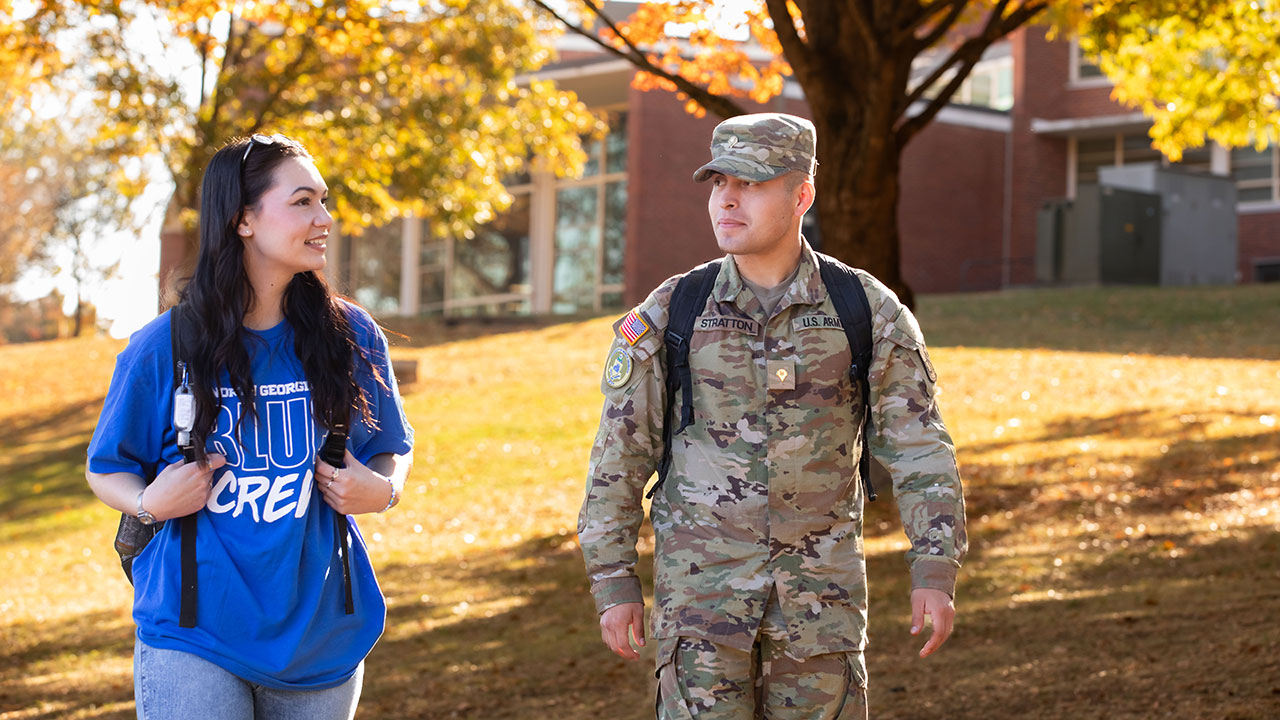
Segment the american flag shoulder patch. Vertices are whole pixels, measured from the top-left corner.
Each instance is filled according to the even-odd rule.
[[[621,322],[618,328],[620,333],[627,341],[632,347],[647,333],[651,330],[650,325],[638,310],[632,310]]]

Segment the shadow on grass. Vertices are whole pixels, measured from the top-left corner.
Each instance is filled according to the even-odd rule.
[[[84,477],[87,446],[104,399],[98,398],[69,405],[40,417],[16,419],[0,443],[0,473],[5,479],[0,485],[0,522],[15,522],[81,505],[95,499]]]
[[[0,717],[11,711],[25,719],[48,719],[65,717],[79,711],[132,702],[133,691],[131,674],[105,679],[98,665],[103,658],[117,659],[128,663],[133,651],[133,625],[123,613],[100,611],[83,615],[62,623],[34,622],[11,624],[2,630],[5,650],[0,660]],[[120,720],[135,717],[132,709],[93,715],[93,717]],[[49,672],[48,666],[69,670],[61,674]]]
[[[1019,290],[1006,292],[922,297],[916,312],[930,344],[939,348],[956,346],[1150,354],[1215,358],[1251,358],[1272,360],[1280,356],[1280,284],[1219,287],[1157,288],[1143,287],[1109,287]]]
[[[370,656],[361,718],[649,718],[652,714],[651,678],[654,665],[650,649],[637,662],[627,662],[609,653],[600,639],[597,615],[587,587],[581,555],[571,537],[555,535],[525,541],[485,556],[470,556],[460,563],[394,565],[378,572],[391,602],[388,634]],[[435,596],[441,586],[475,589],[471,600],[438,604],[436,600],[421,601],[424,593]],[[645,555],[639,561],[647,588],[650,584],[651,555]]]
[[[1174,717],[1267,718],[1280,694],[1280,628],[1271,617],[1280,587],[1280,537],[1257,528],[1223,537],[1174,559],[1140,546],[1064,569],[1053,581],[1060,599],[1027,600],[1005,589],[962,584],[957,632],[940,654],[923,661],[913,655],[924,639],[907,635],[908,575],[898,552],[869,557],[872,645],[866,654],[871,673],[871,704],[876,718],[1151,718]],[[635,719],[651,717],[651,654],[628,664],[603,650],[577,552],[560,536],[548,536],[454,563],[396,564],[379,573],[392,603],[386,635],[369,659],[360,718]],[[4,658],[0,708],[29,710],[21,717],[54,718],[96,706],[128,703],[132,689],[120,679],[107,683],[87,670],[87,680],[27,681],[42,674],[42,665],[75,655],[83,666],[96,656],[128,661],[132,638],[118,616],[96,612],[57,627],[12,627],[17,636],[39,637]],[[475,589],[470,610],[420,599],[459,582]],[[128,718],[123,710],[98,717]],[[1049,558],[1027,557],[1026,562],[1045,563]]]
[[[1280,590],[1280,539],[1273,531],[1257,528],[1225,536],[1209,545],[1192,547],[1175,560],[1151,542],[1065,568],[1030,601],[1008,589],[961,581],[956,631],[941,652],[923,661],[914,655],[924,640],[907,634],[907,585],[900,557],[892,553],[869,560],[872,592],[872,646],[867,655],[871,676],[871,705],[877,718],[988,718],[993,720],[1035,718],[1271,718],[1280,702],[1280,631],[1273,617]],[[1052,558],[1027,556],[1018,561],[1048,567]],[[1044,598],[1047,585],[1057,590],[1057,598]]]
[[[967,446],[961,454],[984,454],[1055,442],[1104,436],[1162,439],[1167,450],[1154,457],[1110,452],[1100,457],[1085,452],[1045,456],[1030,464],[1018,465],[1006,462],[987,463],[962,460],[961,467],[969,519],[1012,512],[1016,522],[1007,524],[1006,532],[1054,520],[1083,521],[1106,515],[1151,513],[1200,509],[1206,500],[1242,489],[1253,471],[1261,472],[1280,458],[1280,430],[1206,439],[1203,420],[1183,422],[1152,411],[1135,411],[1094,418],[1074,418],[1049,425],[1042,434],[1022,439]],[[868,504],[867,533],[872,536],[896,531],[896,513],[887,513]],[[1235,415],[1241,420],[1234,426],[1244,429],[1257,422],[1253,415]],[[888,477],[876,478],[883,497],[890,494]]]

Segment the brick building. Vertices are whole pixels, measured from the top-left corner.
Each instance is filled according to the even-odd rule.
[[[541,72],[610,117],[610,136],[591,146],[592,158],[582,178],[562,179],[537,171],[508,183],[516,201],[510,210],[471,240],[433,239],[425,227],[429,219],[413,219],[370,231],[354,242],[331,242],[331,268],[342,287],[373,311],[386,314],[527,314],[599,312],[632,305],[668,276],[718,255],[705,207],[708,189],[692,182],[691,172],[706,160],[714,118],[693,118],[672,94],[631,89],[634,69],[626,62],[569,42],[558,63]],[[1073,42],[1048,41],[1042,28],[1026,28],[990,49],[953,102],[906,149],[902,163],[900,221],[904,276],[917,292],[932,293],[996,289],[1033,283],[1038,210],[1050,199],[1074,197],[1081,184],[1095,182],[1101,167],[1148,162],[1169,164],[1149,143],[1146,118],[1109,100],[1110,83],[1080,57]],[[1262,151],[1211,147],[1187,152],[1179,168],[1233,177],[1238,195],[1239,281],[1274,280],[1280,271],[1280,158],[1275,147]],[[762,109],[807,114],[801,91],[793,84]],[[820,227],[807,230],[820,243]]]

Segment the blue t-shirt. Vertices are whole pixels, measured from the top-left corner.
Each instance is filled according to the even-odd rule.
[[[385,603],[356,524],[350,524],[350,562],[355,614],[345,615],[343,577],[334,539],[336,515],[315,487],[314,468],[325,431],[313,419],[309,386],[293,345],[293,329],[286,320],[272,329],[249,333],[248,345],[258,421],[246,416],[238,437],[234,429],[242,408],[224,371],[217,394],[222,407],[205,449],[226,455],[228,463],[214,474],[214,488],[205,508],[197,513],[198,604],[196,628],[179,627],[181,562],[178,523],[168,521],[132,564],[135,587],[134,615],[139,639],[151,646],[193,653],[246,680],[277,689],[306,690],[330,688],[348,680],[380,636],[385,624]],[[120,355],[98,425],[88,450],[88,468],[95,473],[129,472],[145,477],[181,460],[172,423],[173,389],[170,313],[165,313],[134,334]],[[412,449],[413,431],[406,418],[391,369],[386,338],[365,311],[348,304],[348,315],[357,341],[385,379],[388,389],[381,388],[361,361],[356,361],[357,378],[368,395],[376,429],[352,414],[348,446],[362,464],[381,453],[406,454]]]

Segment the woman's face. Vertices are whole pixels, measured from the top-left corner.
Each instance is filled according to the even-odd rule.
[[[278,275],[286,282],[296,273],[324,269],[326,242],[332,223],[332,217],[326,207],[328,188],[312,161],[298,157],[288,157],[274,169],[272,185],[255,206],[246,210],[238,232],[245,245],[244,261],[250,278],[271,278]]]

